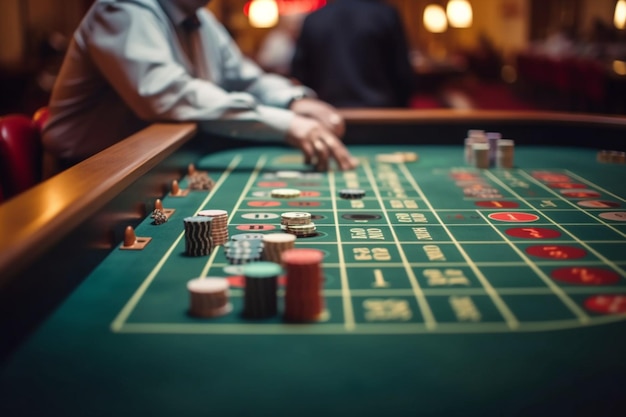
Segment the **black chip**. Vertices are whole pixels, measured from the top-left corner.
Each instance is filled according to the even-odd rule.
[[[363,213],[357,213],[355,214],[348,214],[342,215],[343,218],[351,220],[374,220],[381,219],[382,215]]]

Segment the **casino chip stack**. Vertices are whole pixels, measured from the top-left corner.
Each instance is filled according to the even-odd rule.
[[[306,212],[287,212],[281,214],[281,229],[287,233],[293,234],[299,237],[305,237],[314,236],[317,234],[315,225],[311,220],[311,214]]]
[[[602,150],[597,153],[597,161],[601,163],[624,164],[626,163],[626,152],[618,151]]]
[[[257,262],[261,261],[264,246],[262,240],[262,235],[245,234],[243,235],[234,235],[233,238],[235,239],[224,244],[225,255],[228,261],[232,265],[238,265],[247,264],[253,262]],[[241,236],[249,236],[249,238],[238,238]]]
[[[490,150],[488,143],[473,143],[472,147],[474,166],[480,169],[488,169],[490,166],[490,160],[489,156]]]
[[[214,245],[218,246],[223,244],[228,241],[228,212],[224,210],[215,209],[211,210],[203,210],[198,212],[198,216],[212,218],[212,230],[211,235],[213,239]]]
[[[199,216],[195,216],[185,218],[184,221],[186,252],[190,256],[202,256],[209,255],[212,251],[214,242],[211,236],[211,228],[212,218]]]
[[[232,310],[232,305],[229,301],[229,286],[228,282],[225,278],[212,277],[198,278],[191,280],[186,284],[190,295],[190,304],[189,313],[191,316],[205,318],[216,317],[224,315],[228,313]]]
[[[344,199],[360,199],[364,197],[365,195],[365,191],[361,189],[343,189],[339,191],[339,196]]]
[[[153,218],[153,223],[156,225],[160,225],[165,223],[168,219],[167,215],[165,214],[163,210],[158,209],[154,209],[151,215],[152,220]]]
[[[284,251],[294,248],[296,237],[294,234],[284,233],[271,233],[263,236],[263,259],[274,263],[281,264],[282,261],[281,256]]]
[[[301,195],[301,191],[297,189],[285,188],[280,188],[278,189],[273,189],[271,192],[271,196],[274,198],[284,198],[282,199],[296,198],[300,196]]]
[[[313,249],[296,248],[285,251],[282,255],[282,261],[286,274],[285,304],[284,317],[286,321],[295,322],[307,322],[316,321],[323,311],[324,303],[322,291],[323,287],[322,261],[324,256],[322,251]]]
[[[497,141],[496,162],[496,166],[499,168],[511,169],[514,165],[514,154],[515,144],[513,140],[505,139],[501,139]]]
[[[257,262],[243,267],[243,273],[245,280],[244,305],[243,316],[250,319],[261,319],[271,317],[277,315],[277,284],[279,275],[283,272],[281,266],[272,262]]]
[[[468,134],[464,141],[465,145],[464,152],[465,162],[470,165],[475,165],[474,154],[474,144],[483,144],[488,143],[487,136],[483,130],[477,130],[473,129],[468,131]]]
[[[190,164],[188,168],[188,185],[189,189],[194,190],[212,190],[215,183],[210,177],[207,172],[203,171],[197,171],[194,165]]]

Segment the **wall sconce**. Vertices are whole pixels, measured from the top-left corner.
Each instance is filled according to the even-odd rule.
[[[447,22],[446,14],[442,6],[435,4],[431,4],[425,7],[423,16],[423,20],[424,26],[429,32],[436,33],[441,33],[446,31],[448,23]]]
[[[473,13],[471,5],[468,0],[450,0],[447,5],[446,12],[449,23],[451,27],[458,28],[467,28],[471,26],[473,18]]]
[[[252,0],[249,5],[248,16],[249,22],[252,27],[261,28],[267,28],[275,26],[278,22],[279,16],[278,6],[275,0]]]
[[[616,5],[615,9],[614,18],[614,24],[617,29],[624,29],[626,26],[626,0],[619,0]]]

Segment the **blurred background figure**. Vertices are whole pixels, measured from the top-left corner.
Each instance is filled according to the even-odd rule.
[[[413,91],[413,72],[409,59],[409,50],[402,21],[396,8],[380,0],[334,0],[324,7],[308,15],[304,20],[300,34],[297,40],[291,71],[292,77],[315,90],[321,99],[326,101],[337,107],[407,107]]]
[[[260,46],[256,60],[262,68],[267,71],[285,75],[289,75],[296,40],[299,35],[305,13],[293,13],[280,16],[279,24],[267,34]]]

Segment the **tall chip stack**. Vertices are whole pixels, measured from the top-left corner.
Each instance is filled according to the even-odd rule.
[[[488,169],[490,166],[490,160],[489,155],[490,149],[488,143],[474,143],[472,146],[473,158],[474,164],[476,168],[483,169]]]
[[[213,240],[211,236],[212,218],[199,216],[183,218],[185,234],[185,244],[186,254],[189,256],[205,256],[211,254],[213,247]]]
[[[284,319],[289,322],[312,322],[318,320],[324,309],[322,260],[324,256],[323,252],[315,249],[295,248],[285,251],[282,255],[282,261],[286,277]]]
[[[498,143],[502,138],[501,133],[497,132],[487,132],[486,134],[489,146],[489,163],[490,167],[495,167],[497,164],[497,155]]]
[[[278,278],[283,272],[281,266],[272,262],[257,262],[243,266],[243,273],[245,280],[244,305],[243,316],[249,319],[260,319],[277,316],[277,288]]]
[[[465,162],[470,165],[475,165],[474,154],[474,148],[473,150],[475,144],[483,144],[488,142],[488,140],[484,130],[472,129],[468,131],[468,134],[464,142],[464,154]]]
[[[198,216],[212,218],[212,237],[214,245],[218,246],[223,244],[228,241],[229,236],[228,231],[228,212],[224,210],[216,209],[209,210],[203,210],[198,212]]]
[[[508,169],[513,168],[514,164],[514,154],[515,144],[513,140],[507,139],[501,139],[498,141],[498,145],[496,157],[496,167],[501,168]]]

